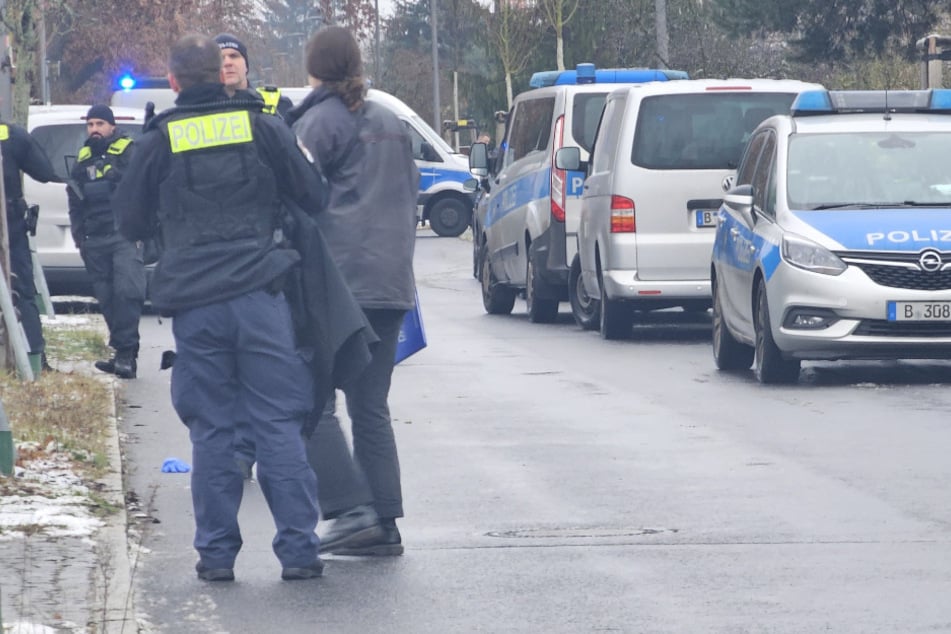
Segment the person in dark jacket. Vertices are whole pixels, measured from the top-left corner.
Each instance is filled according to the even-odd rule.
[[[289,98],[281,94],[280,89],[273,86],[263,86],[251,90],[248,78],[250,68],[246,46],[235,36],[229,33],[221,33],[214,38],[221,51],[222,61],[222,79],[226,92],[231,96],[247,97],[259,100],[264,104],[263,111],[269,114],[277,114],[283,118],[288,110],[292,108],[293,104]]]
[[[127,167],[133,153],[133,140],[118,128],[112,111],[108,106],[99,104],[91,107],[86,116],[87,139],[77,156],[77,161],[70,174],[72,183],[67,189],[71,233],[92,281],[94,293],[109,331],[109,345],[115,352],[112,358],[95,362],[96,369],[127,379],[136,378],[139,344],[139,323],[146,295],[146,274],[143,259],[143,245],[130,242],[118,234],[111,196]]]
[[[18,306],[20,317],[30,349],[30,355],[39,359],[43,370],[51,369],[46,361],[45,344],[36,296],[33,261],[28,238],[27,203],[23,198],[22,173],[26,173],[36,181],[44,183],[59,180],[44,151],[35,139],[21,126],[0,121],[0,150],[3,160],[3,172],[10,265],[13,276],[11,290],[18,295]]]
[[[315,158],[331,186],[327,210],[316,218],[332,256],[354,296],[380,340],[365,371],[343,387],[352,428],[353,456],[349,450],[330,402],[308,443],[308,455],[318,476],[320,506],[324,518],[333,520],[322,536],[321,552],[352,555],[398,555],[404,551],[395,520],[404,515],[398,455],[387,402],[398,336],[405,313],[415,306],[413,260],[419,173],[413,160],[411,143],[403,124],[387,108],[364,100],[365,91],[359,47],[348,30],[333,26],[320,29],[307,44],[306,58],[313,91],[288,116],[298,137]]]
[[[283,280],[300,259],[296,251],[280,247],[282,195],[310,213],[320,213],[325,196],[316,170],[300,150],[292,133],[279,118],[262,114],[260,101],[229,98],[220,82],[221,57],[215,40],[195,34],[183,37],[170,49],[169,81],[178,94],[175,107],[156,116],[138,142],[137,152],[114,196],[121,233],[131,240],[145,240],[159,226],[165,248],[154,272],[152,302],[161,313],[172,316],[177,355],[170,380],[173,406],[189,430],[194,452],[191,486],[196,526],[194,545],[200,556],[196,569],[200,580],[232,581],[234,562],[242,543],[237,517],[243,491],[242,476],[234,459],[235,420],[248,420],[254,431],[259,482],[278,529],[272,547],[282,566],[282,580],[310,579],[322,575],[323,565],[318,556],[316,478],[307,461],[302,434],[304,420],[315,405],[309,368],[298,352]]]

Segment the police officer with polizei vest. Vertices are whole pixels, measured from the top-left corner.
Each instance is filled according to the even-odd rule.
[[[115,352],[112,358],[95,362],[96,369],[127,379],[136,378],[139,343],[139,323],[146,295],[146,277],[142,243],[134,244],[118,234],[111,197],[133,155],[133,140],[117,127],[113,112],[107,105],[91,106],[86,117],[87,139],[77,156],[77,161],[70,174],[71,183],[67,190],[72,235],[92,281],[93,291],[109,331],[109,345]]]
[[[60,181],[39,143],[21,126],[0,121],[0,150],[3,160],[3,171],[10,263],[12,276],[12,291],[18,296],[17,306],[29,346],[31,355],[39,355],[44,369],[50,369],[46,362],[45,345],[36,297],[33,262],[29,244],[28,232],[35,233],[35,217],[28,219],[28,203],[23,199],[22,171],[41,183]]]
[[[248,420],[253,430],[260,485],[278,529],[272,547],[282,566],[282,580],[310,579],[323,574],[315,528],[318,517],[316,478],[307,461],[301,434],[306,413],[315,407],[310,370],[296,348],[290,309],[281,282],[301,258],[295,250],[283,248],[279,238],[282,196],[313,213],[321,212],[326,193],[313,165],[298,148],[294,135],[279,118],[262,114],[260,101],[229,98],[221,82],[221,55],[213,38],[193,34],[183,37],[170,49],[169,81],[178,94],[176,105],[153,118],[138,141],[136,154],[113,198],[122,234],[131,240],[146,240],[159,225],[164,249],[152,277],[151,301],[162,314],[171,315],[177,354],[171,377],[171,397],[177,413],[188,428],[193,447],[191,487],[196,525],[194,544],[200,558],[195,570],[204,581],[232,581],[235,558],[243,543],[237,519],[244,483],[233,453],[235,420]]]
[[[282,119],[293,106],[291,100],[281,94],[279,88],[272,86],[264,86],[251,89],[248,79],[250,67],[247,48],[242,41],[232,34],[228,33],[221,33],[214,38],[221,51],[223,67],[223,76],[222,81],[229,96],[236,97],[257,99],[263,103],[263,113],[280,115]]]

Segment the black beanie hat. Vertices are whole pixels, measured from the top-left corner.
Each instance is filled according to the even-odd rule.
[[[247,47],[234,35],[227,33],[221,33],[214,38],[220,49],[224,49],[229,48],[237,50],[245,60],[247,66],[250,70],[250,65],[248,59]]]
[[[89,109],[86,116],[86,120],[95,119],[99,119],[105,121],[111,125],[115,125],[115,120],[113,112],[109,106],[102,104],[96,104]]]
[[[307,45],[306,66],[308,74],[323,81],[340,81],[361,76],[362,69],[362,60],[359,47],[354,37],[347,29],[337,26],[328,26],[317,31]]]

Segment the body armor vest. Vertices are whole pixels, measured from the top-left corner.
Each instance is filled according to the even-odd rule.
[[[115,174],[110,173],[117,165],[120,157],[133,141],[127,137],[120,137],[111,142],[104,155],[95,156],[88,144],[82,147],[77,157],[77,169],[81,174],[80,179],[83,196],[82,231],[85,236],[109,235],[115,232],[115,219],[111,204],[111,196],[118,181]]]
[[[253,136],[253,119],[258,114],[245,110],[226,110],[219,106],[214,110],[173,113],[159,126],[171,149],[171,168],[167,179],[161,184],[158,215],[165,249],[190,249],[208,243],[255,239],[265,243],[272,240],[279,218],[279,198],[273,173],[261,160]]]

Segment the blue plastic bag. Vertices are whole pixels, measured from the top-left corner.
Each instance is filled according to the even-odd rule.
[[[186,473],[190,471],[190,465],[176,458],[172,457],[167,459],[163,462],[162,469],[162,473]]]
[[[418,292],[416,292],[416,297],[413,309],[407,312],[402,323],[399,334],[395,357],[395,364],[399,363],[406,358],[421,350],[427,346],[427,342],[419,305]]]

